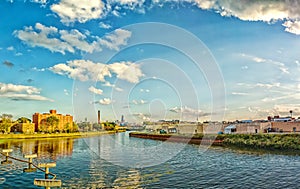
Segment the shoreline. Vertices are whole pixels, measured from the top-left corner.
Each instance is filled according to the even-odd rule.
[[[189,136],[183,135],[165,134],[157,134],[141,133],[133,132],[128,134],[131,137],[139,138],[156,140],[173,142],[184,143],[195,144],[199,144],[210,145],[219,146],[223,144],[223,140],[216,137],[212,135],[208,137],[203,138],[203,136],[199,137],[200,136]]]
[[[58,138],[62,137],[67,138],[80,138],[97,136],[109,134],[113,134],[118,133],[115,131],[99,131],[95,132],[87,132],[69,133],[61,133],[43,134],[0,134],[0,139],[30,139],[47,138]],[[119,130],[118,132],[120,132]]]
[[[206,135],[201,134],[185,136],[187,135],[163,134],[143,133],[133,132],[128,136],[138,138],[174,142],[182,142],[192,144],[201,144],[206,145],[219,146],[232,149],[241,149],[253,151],[267,151],[271,152],[280,151],[288,154],[291,152],[296,155],[300,155],[300,134],[242,134],[238,134]]]

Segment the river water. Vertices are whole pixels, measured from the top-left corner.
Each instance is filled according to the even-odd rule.
[[[37,153],[38,155],[34,162],[56,162],[57,166],[49,169],[63,182],[62,188],[273,188],[300,188],[300,157],[293,155],[283,155],[263,153],[256,153],[226,149],[221,147],[215,147],[207,149],[198,145],[185,145],[181,144],[134,138],[129,138],[127,133],[119,133],[114,135],[109,135],[89,138],[71,139],[63,138],[57,139],[27,140],[3,142],[0,145],[1,148],[11,148],[15,151],[10,155],[23,159],[23,154],[28,154]],[[13,160],[13,165],[0,165],[0,188],[40,188],[33,185],[34,178],[44,178],[44,173],[39,171],[32,173],[23,173],[23,168],[28,166],[24,163],[18,162]]]

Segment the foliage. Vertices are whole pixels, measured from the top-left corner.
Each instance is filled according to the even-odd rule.
[[[79,132],[79,128],[77,124],[78,123],[73,122],[73,128],[72,132]]]
[[[57,117],[53,116],[51,116],[47,117],[48,118],[42,120],[42,123],[40,129],[39,127],[39,131],[44,132],[51,133],[57,131],[59,131],[58,125],[59,123],[59,119]]]
[[[31,123],[31,120],[30,119],[23,117],[21,117],[17,119],[17,122],[20,123]]]
[[[104,128],[104,129],[110,131],[110,130],[114,130],[116,125],[116,123],[112,122],[105,122],[104,124],[103,122]]]
[[[4,133],[9,132],[10,128],[13,124],[12,117],[14,117],[10,114],[2,114],[1,118],[0,127],[0,132]]]
[[[226,135],[224,140],[224,144],[245,147],[257,148],[268,149],[277,149],[296,150],[300,150],[300,135],[298,134],[233,134],[229,135]]]

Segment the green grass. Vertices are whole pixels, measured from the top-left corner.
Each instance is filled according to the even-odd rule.
[[[231,145],[243,147],[248,147],[264,149],[274,149],[281,150],[279,149],[290,150],[300,150],[300,135],[298,134],[233,134],[229,135],[225,135],[224,138],[224,144],[229,146]]]

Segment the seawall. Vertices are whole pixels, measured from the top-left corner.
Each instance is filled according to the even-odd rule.
[[[210,137],[202,136],[189,136],[179,135],[161,134],[156,134],[140,133],[132,132],[134,133],[129,133],[130,138],[131,137],[147,139],[158,140],[163,141],[176,142],[193,144],[216,145],[222,145],[223,141],[222,139],[216,139],[215,141],[216,136],[212,135],[208,136]]]

